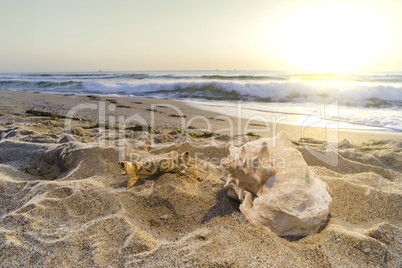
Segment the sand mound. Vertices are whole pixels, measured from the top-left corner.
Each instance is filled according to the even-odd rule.
[[[215,195],[221,190],[216,176],[208,178],[205,182],[201,183],[183,174],[167,174],[139,181],[131,192],[125,190],[127,178],[120,175],[117,163],[117,150],[113,148],[86,147],[73,145],[43,145],[5,141],[0,143],[0,150],[5,153],[1,159],[1,216],[0,224],[2,231],[0,240],[7,255],[3,255],[2,265],[11,265],[17,261],[21,265],[49,266],[60,265],[60,259],[63,265],[115,265],[128,262],[140,254],[148,254],[167,242],[172,242],[193,231],[204,221],[208,221],[208,211],[216,204]],[[226,213],[224,211],[215,212],[215,216]],[[23,155],[26,159],[18,163]],[[228,214],[232,212],[230,205]]]
[[[227,155],[227,148],[223,140],[216,148],[208,139],[194,139],[176,144],[166,144],[178,138],[170,133],[160,133],[153,141],[165,142],[164,146],[152,147],[148,139],[142,142],[143,133],[133,132],[125,135],[131,139],[132,148],[126,148],[123,155],[128,159],[134,153],[138,158],[167,156],[171,151],[183,152],[189,150],[194,158],[196,153],[203,154],[194,169],[204,181],[200,182],[192,177],[181,173],[159,175],[139,180],[131,190],[126,191],[127,176],[122,176],[117,164],[121,152],[117,146],[109,146],[114,139],[106,139],[106,146],[98,146],[99,133],[79,126],[69,134],[58,129],[58,124],[48,120],[40,124],[27,123],[20,119],[17,124],[4,125],[0,127],[0,263],[6,267],[22,266],[31,267],[77,266],[84,267],[102,266],[125,267],[141,266],[146,267],[246,267],[288,266],[295,267],[317,266],[380,267],[397,267],[401,265],[402,247],[402,213],[401,158],[400,143],[390,142],[380,145],[388,149],[376,151],[358,149],[360,145],[349,145],[339,149],[337,156],[340,164],[334,167],[315,157],[301,144],[297,148],[314,171],[330,186],[333,201],[328,222],[319,233],[300,238],[281,238],[272,233],[258,229],[250,223],[238,209],[239,204],[229,201],[219,179],[223,172],[215,160]],[[96,141],[91,143],[81,142],[86,136]],[[72,139],[57,142],[68,134]],[[318,151],[322,149],[317,145],[314,149]],[[192,143],[205,146],[194,147]],[[42,143],[38,137],[45,137]]]
[[[116,164],[118,160],[118,153],[116,148],[108,148],[102,149],[97,146],[81,146],[73,143],[63,144],[43,144],[19,142],[7,141],[0,142],[0,149],[3,153],[0,156],[0,162],[5,164],[16,172],[25,172],[26,174],[17,177],[21,180],[49,180],[72,179],[80,179],[98,175],[102,175],[106,172],[117,171]]]

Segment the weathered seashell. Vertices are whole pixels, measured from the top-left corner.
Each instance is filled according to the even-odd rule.
[[[280,132],[275,138],[262,138],[253,142],[249,142],[240,147],[230,147],[230,156],[223,162],[227,172],[220,179],[226,182],[224,187],[228,189],[228,197],[242,201],[240,209],[253,224],[269,230],[280,236],[303,236],[318,232],[319,228],[326,222],[332,200],[326,183],[320,180],[317,175],[312,172],[298,150],[294,149],[287,132]]]

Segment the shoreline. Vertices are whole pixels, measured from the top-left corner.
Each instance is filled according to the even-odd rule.
[[[231,114],[236,117],[244,118],[246,119],[253,116],[260,116],[262,121],[270,121],[269,117],[285,116],[284,117],[282,124],[299,126],[303,126],[303,123],[308,120],[313,118],[319,122],[314,122],[308,127],[324,128],[328,125],[338,124],[337,127],[330,126],[330,128],[338,128],[342,130],[359,131],[375,131],[394,133],[402,132],[395,129],[388,129],[384,127],[372,126],[355,123],[346,122],[341,120],[329,119],[325,119],[318,117],[313,113],[311,114],[307,114],[292,112],[275,111],[274,109],[265,110],[261,108],[262,104],[256,103],[236,103],[218,102],[219,104],[212,102],[192,100],[188,100],[189,105],[194,105],[201,110],[213,110],[218,113],[225,114]],[[261,107],[259,108],[254,108],[255,104]]]
[[[265,137],[271,137],[282,131],[288,132],[292,140],[299,140],[303,138],[310,138],[322,141],[341,142],[346,139],[351,142],[366,142],[378,140],[402,139],[402,132],[377,130],[336,129],[311,126],[305,127],[298,125],[282,123],[279,117],[278,121],[272,120],[265,123],[260,120],[250,120],[233,116],[227,116],[213,109],[200,109],[196,101],[192,101],[123,97],[88,95],[33,93],[14,91],[0,90],[0,108],[5,112],[23,114],[30,109],[35,109],[39,111],[47,111],[66,116],[71,109],[79,105],[88,104],[89,109],[80,108],[73,115],[96,122],[102,117],[105,122],[112,120],[119,123],[119,115],[136,123],[144,123],[161,127],[179,128],[183,129],[192,128],[200,129],[206,132],[210,132],[233,135],[252,133]]]

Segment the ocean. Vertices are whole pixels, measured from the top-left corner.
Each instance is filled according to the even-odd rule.
[[[394,131],[402,131],[402,73],[365,73],[317,74],[301,72],[263,71],[228,71],[217,70],[213,71],[147,71],[125,72],[76,72],[22,73],[0,73],[0,89],[8,90],[60,94],[106,95],[168,99],[178,99],[193,103],[200,108],[211,109],[222,112],[222,106],[227,108],[225,112],[240,106],[248,113],[258,112],[260,114],[283,114],[288,115],[290,119],[289,123],[301,124],[300,120],[293,120],[292,116],[304,117],[314,114],[315,117],[323,119],[327,122],[340,122],[340,128]]]

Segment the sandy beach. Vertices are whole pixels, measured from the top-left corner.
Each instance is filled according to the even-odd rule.
[[[299,126],[272,123],[267,125],[259,121],[250,121],[194,108],[191,103],[162,99],[145,99],[66,94],[58,95],[0,90],[0,262],[2,267],[226,267],[400,267],[402,263],[402,133],[396,132],[342,130],[337,131],[314,127],[303,129]],[[224,173],[219,161],[228,155],[228,144],[238,146],[261,137],[272,137],[281,131],[288,133],[296,149],[300,151],[309,166],[330,188],[332,204],[327,222],[320,232],[303,237],[279,237],[273,233],[253,226],[239,209],[239,203],[228,199],[220,177]],[[171,152],[182,153],[188,150],[196,163],[194,169],[202,181],[181,173],[166,173],[139,180],[129,191],[126,187],[129,176],[123,175],[117,163],[121,160],[139,160],[147,158],[168,157]]]

